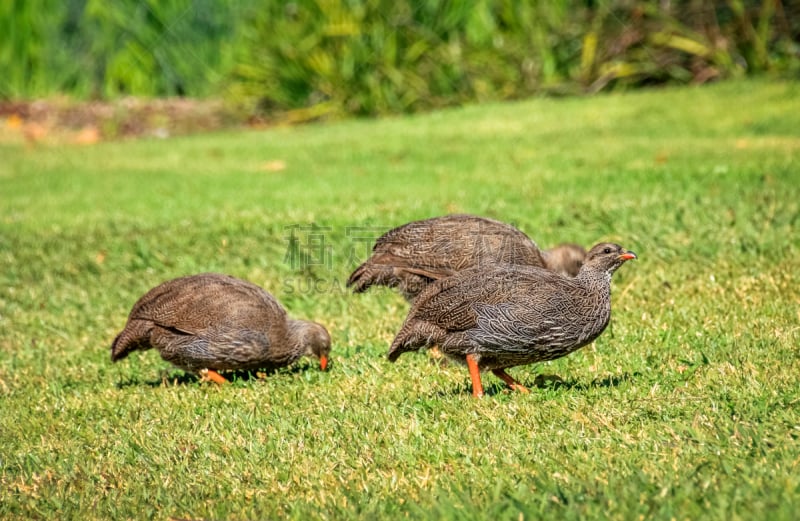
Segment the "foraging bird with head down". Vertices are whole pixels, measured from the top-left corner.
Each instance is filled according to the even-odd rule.
[[[392,343],[388,355],[390,361],[394,361],[405,352],[437,345],[442,353],[467,364],[471,377],[474,397],[483,395],[480,371],[490,370],[512,388],[524,392],[528,390],[505,371],[511,367],[560,358],[594,341],[605,329],[609,322],[611,311],[610,284],[612,274],[626,261],[637,258],[636,254],[614,243],[599,243],[591,249],[577,276],[572,278],[538,267],[511,265],[477,266],[432,283],[417,297],[400,331]]]
[[[376,240],[372,255],[350,275],[347,284],[356,293],[364,292],[372,286],[397,287],[410,303],[432,282],[447,277],[474,266],[501,263],[542,267],[573,276],[577,275],[584,252],[578,245],[564,244],[550,250],[541,251],[535,242],[517,228],[503,222],[467,214],[454,214],[410,222],[387,232]]]
[[[319,358],[321,370],[326,370],[331,341],[327,330],[319,323],[291,319],[277,300],[265,290],[249,282],[222,274],[205,273],[178,278],[162,283],[149,291],[135,303],[124,329],[117,335],[111,347],[111,359],[115,362],[127,357],[132,351],[156,348],[163,359],[188,372],[207,373],[208,378],[218,383],[223,383],[227,380],[217,372],[221,370],[242,370],[271,369],[288,366],[304,355],[311,355]]]

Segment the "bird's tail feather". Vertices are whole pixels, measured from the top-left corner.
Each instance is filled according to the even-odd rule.
[[[346,284],[347,287],[352,287],[354,293],[360,293],[366,291],[371,286],[379,282],[380,278],[380,270],[376,268],[367,261],[360,265],[350,276]]]
[[[392,343],[388,355],[388,359],[393,362],[403,353],[433,346],[441,341],[443,332],[438,326],[422,321],[412,319],[406,321]]]
[[[151,348],[149,341],[151,326],[142,321],[136,320],[131,320],[126,326],[116,337],[112,343],[111,348],[111,361],[115,362],[125,358],[133,351],[138,350],[143,350]]]

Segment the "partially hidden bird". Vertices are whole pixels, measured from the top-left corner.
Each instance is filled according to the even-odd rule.
[[[526,388],[506,372],[507,368],[560,358],[592,342],[606,329],[611,315],[611,275],[626,261],[638,258],[635,253],[613,243],[600,243],[591,248],[577,276],[573,278],[539,267],[502,264],[474,267],[430,284],[415,300],[404,323],[392,343],[388,355],[389,360],[394,362],[403,353],[437,345],[442,353],[468,365],[474,397],[484,395],[480,372],[490,370],[512,389],[528,393]]]
[[[331,340],[328,331],[321,325],[311,321],[291,319],[278,301],[269,293],[257,285],[231,276],[214,273],[203,273],[169,280],[151,289],[134,304],[124,328],[115,338],[111,347],[111,361],[117,362],[136,350],[157,349],[163,359],[188,372],[200,373],[218,384],[227,381],[218,371],[225,370],[241,370],[272,369],[290,365],[304,355],[311,355],[318,358],[322,370],[326,369],[331,348]]]
[[[453,214],[411,222],[393,229],[378,238],[370,257],[353,271],[346,284],[356,293],[364,292],[372,286],[385,286],[397,288],[410,303],[432,282],[450,276],[458,272],[475,266],[502,263],[542,267],[574,276],[578,272],[581,259],[575,260],[582,249],[578,245],[565,244],[543,252],[526,234],[509,224],[495,220],[468,214]]]
[[[578,274],[587,254],[586,250],[582,246],[572,243],[562,243],[555,247],[543,251],[542,253],[546,268],[564,275],[574,277]]]

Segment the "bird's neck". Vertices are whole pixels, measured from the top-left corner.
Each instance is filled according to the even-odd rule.
[[[287,341],[294,360],[295,360],[306,354],[306,348],[309,344],[306,338],[307,329],[305,321],[290,319],[287,322]]]
[[[610,319],[611,313],[611,294],[610,289],[611,273],[604,271],[596,271],[582,270],[576,278],[576,282],[582,286],[586,292],[588,307],[583,310],[585,317],[590,318],[592,325],[583,332],[586,336],[582,339],[582,343],[590,342],[600,335],[607,325]]]
[[[610,294],[610,288],[612,273],[609,271],[604,270],[602,271],[586,269],[582,269],[576,278],[576,281],[582,284],[592,291],[600,292]]]

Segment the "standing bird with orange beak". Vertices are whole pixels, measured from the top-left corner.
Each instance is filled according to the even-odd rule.
[[[611,311],[610,285],[612,274],[626,261],[637,258],[636,254],[614,243],[599,243],[592,248],[576,277],[572,278],[539,267],[504,264],[474,267],[434,282],[417,297],[400,331],[392,343],[388,356],[392,362],[405,352],[438,345],[442,353],[467,364],[475,397],[484,395],[480,372],[489,369],[511,388],[523,392],[529,391],[505,371],[511,367],[560,358],[594,341],[605,329],[609,322]]]
[[[117,335],[111,347],[111,359],[115,362],[128,356],[132,351],[156,348],[163,359],[186,371],[199,373],[220,384],[228,381],[217,371],[224,370],[242,370],[273,369],[290,365],[304,355],[311,355],[319,358],[321,370],[326,370],[331,344],[330,336],[323,326],[315,322],[290,319],[285,310],[275,298],[263,289],[249,282],[222,274],[205,273],[170,280],[153,288],[137,301],[130,314],[125,328]]]

